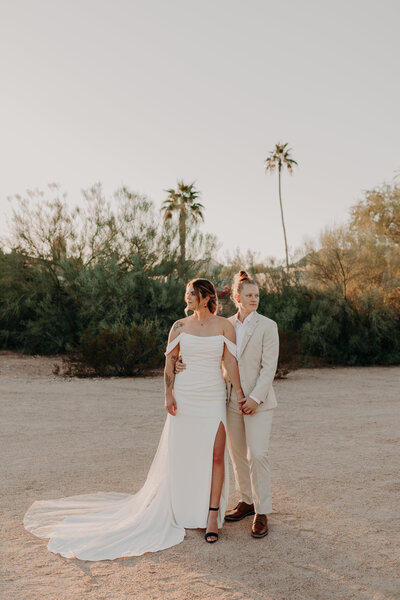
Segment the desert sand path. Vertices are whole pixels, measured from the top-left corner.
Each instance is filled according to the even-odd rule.
[[[63,559],[46,551],[46,542],[29,535],[22,527],[23,514],[33,500],[102,490],[135,491],[141,486],[155,450],[165,417],[162,401],[162,377],[100,380],[66,380],[51,375],[52,359],[21,358],[5,353],[0,356],[1,462],[1,519],[2,525],[0,598],[16,600],[189,600],[193,599],[260,600],[386,600],[400,598],[400,470],[399,439],[400,367],[344,368],[296,371],[276,385],[278,400],[271,444],[274,512],[270,519],[270,535],[259,541],[249,537],[250,519],[224,526],[219,543],[207,546],[201,530],[188,530],[185,542],[169,550],[141,557],[94,563]],[[231,505],[238,499],[232,487]]]

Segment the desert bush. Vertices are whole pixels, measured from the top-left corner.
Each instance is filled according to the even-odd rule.
[[[7,254],[0,252],[0,344],[2,348],[14,349],[33,354],[52,354],[64,351],[68,344],[77,341],[76,316],[76,306],[74,298],[70,296],[50,270],[42,268],[41,264],[28,264],[24,257],[15,252]]]
[[[92,357],[92,365],[82,362],[82,368],[93,373],[99,368],[103,374],[141,372],[145,367],[132,362],[127,366],[114,348],[120,342],[125,349],[146,338],[150,325],[156,328],[161,351],[165,347],[170,326],[184,314],[184,281],[177,276],[183,267],[180,257],[178,224],[173,220],[163,225],[150,199],[121,187],[108,202],[99,184],[83,192],[83,203],[72,210],[56,186],[50,186],[47,194],[37,191],[17,198],[9,244],[11,251],[0,251],[0,348],[20,350],[36,354],[54,354],[72,351],[76,366],[85,351]],[[260,287],[260,312],[278,322],[281,341],[280,368],[323,363],[356,364],[400,364],[400,279],[399,229],[400,191],[398,186],[385,186],[366,193],[365,199],[354,208],[349,226],[323,232],[319,248],[309,245],[307,255],[287,271],[270,259],[263,263],[254,253],[241,254],[239,249],[221,265],[215,259],[216,239],[187,224],[186,239],[185,279],[204,275],[215,283],[219,294],[220,314],[228,316],[236,312],[228,290],[234,273],[244,267],[257,279]],[[107,344],[114,356],[107,366],[102,353]]]
[[[303,325],[301,332],[306,352],[312,355],[327,357],[333,362],[350,365],[389,364],[398,364],[400,360],[400,330],[398,317],[389,308],[374,306],[371,311],[365,306],[361,309],[353,304],[340,302],[338,298],[329,302],[321,303],[308,322]]]
[[[26,264],[24,257],[16,253],[0,254],[0,347],[36,354],[54,354],[66,352],[70,347],[79,343],[84,332],[88,330],[95,332],[122,324],[129,326],[133,323],[139,324],[145,321],[155,321],[165,344],[172,323],[184,315],[184,283],[178,280],[147,275],[138,265],[136,270],[125,270],[112,260],[94,263],[77,269],[74,260],[64,260],[61,279],[53,278],[50,271],[38,263]]]
[[[83,333],[80,344],[72,349],[65,360],[67,367],[66,373],[70,375],[83,376],[138,376],[151,369],[161,366],[163,359],[163,341],[156,323],[147,321],[139,325],[133,324],[129,326],[122,324],[118,326],[101,328],[97,333],[89,329]]]
[[[315,364],[315,358],[320,358],[329,364],[365,365],[370,364],[398,364],[400,360],[400,322],[399,315],[394,308],[386,305],[376,294],[366,293],[356,302],[344,299],[340,293],[330,293],[313,290],[301,285],[283,286],[279,293],[270,293],[263,289],[260,290],[260,313],[274,319],[278,324],[282,342],[280,362],[300,365]]]
[[[95,330],[121,323],[128,325],[132,323],[140,323],[146,320],[157,321],[160,332],[167,339],[168,332],[173,322],[184,315],[184,283],[174,279],[147,275],[138,265],[136,270],[122,271],[112,260],[105,263],[99,263],[81,272],[74,283],[74,293],[79,300],[78,311],[78,319],[80,332],[89,329]]]

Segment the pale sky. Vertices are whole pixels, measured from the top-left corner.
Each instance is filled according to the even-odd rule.
[[[254,250],[263,256],[285,257],[277,191],[277,176],[265,175],[264,160],[277,142],[288,142],[299,165],[292,176],[283,176],[283,197],[289,243],[292,250],[301,246],[305,238],[316,238],[323,227],[346,221],[349,207],[360,199],[364,190],[392,180],[400,168],[399,80],[400,48],[399,35],[400,1],[393,0],[172,0],[0,0],[0,65],[1,79],[0,110],[0,235],[6,232],[5,218],[12,212],[7,197],[30,188],[44,188],[47,183],[58,182],[73,205],[80,201],[80,190],[100,181],[108,194],[124,184],[136,191],[148,194],[158,208],[165,197],[164,189],[174,186],[178,178],[198,184],[206,211],[205,230],[216,234],[226,250]]]

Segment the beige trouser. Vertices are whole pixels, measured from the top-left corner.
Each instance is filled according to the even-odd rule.
[[[228,445],[235,475],[236,487],[241,492],[241,500],[249,504],[254,502],[255,512],[259,514],[268,514],[272,512],[272,504],[270,478],[270,468],[268,456],[268,450],[273,414],[273,410],[257,409],[253,415],[243,415],[239,411],[235,394],[232,390],[232,397],[227,409],[227,423]]]

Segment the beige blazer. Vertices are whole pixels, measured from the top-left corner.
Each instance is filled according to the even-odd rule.
[[[242,388],[246,397],[254,395],[261,403],[257,411],[275,408],[277,404],[274,390],[272,385],[276,371],[279,352],[279,336],[276,322],[256,312],[247,327],[240,352],[237,358]],[[232,385],[228,379],[228,402],[230,401],[232,390]],[[237,313],[229,319],[235,328]]]

